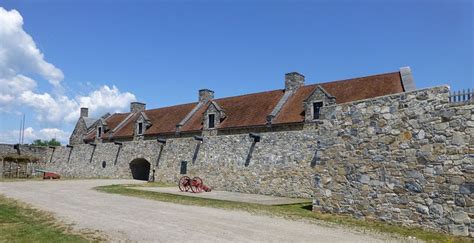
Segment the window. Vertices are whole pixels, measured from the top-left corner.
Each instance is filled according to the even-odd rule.
[[[323,102],[314,102],[313,105],[313,119],[319,119],[320,117],[320,108],[323,106]]]
[[[187,161],[181,161],[180,174],[187,174]]]
[[[215,114],[209,114],[208,117],[208,128],[214,128],[215,126]]]
[[[102,135],[102,127],[100,126],[99,125],[97,133],[97,137],[101,137]]]
[[[143,133],[143,123],[141,122],[139,123],[138,124],[138,135],[142,135]]]

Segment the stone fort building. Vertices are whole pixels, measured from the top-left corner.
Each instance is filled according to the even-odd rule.
[[[66,177],[132,178],[146,180],[153,176],[159,181],[176,183],[182,175],[199,176],[213,189],[283,196],[312,198],[314,211],[350,214],[358,218],[374,219],[412,226],[419,226],[458,235],[474,237],[474,111],[474,95],[470,94],[461,102],[456,101],[448,86],[416,89],[409,67],[396,72],[324,83],[305,84],[305,77],[297,73],[286,73],[283,89],[225,98],[214,98],[214,93],[208,89],[200,90],[197,102],[155,109],[146,109],[145,104],[134,102],[127,113],[106,114],[96,119],[88,117],[88,110],[84,107],[67,147],[35,148],[20,146],[21,153],[32,153],[42,158],[41,168],[57,172]],[[15,152],[12,145],[0,146],[0,153]]]
[[[215,99],[213,90],[205,89],[199,90],[198,102],[147,110],[144,103],[132,102],[130,106],[130,112],[124,113],[106,114],[97,119],[88,117],[88,108],[81,108],[80,117],[70,138],[70,145],[89,143],[142,140],[161,138],[196,136],[212,136],[224,134],[235,134],[249,132],[258,132],[296,130],[302,130],[306,126],[313,126],[323,119],[321,115],[321,107],[350,102],[414,90],[415,86],[410,68],[406,67],[395,72],[318,84],[305,85],[305,75],[295,72],[285,74],[284,88],[265,92]]]

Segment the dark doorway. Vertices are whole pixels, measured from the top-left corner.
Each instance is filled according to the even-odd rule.
[[[135,159],[130,162],[130,167],[133,179],[139,180],[143,180],[148,181],[149,179],[150,168],[150,164],[147,160],[139,158],[140,159]]]

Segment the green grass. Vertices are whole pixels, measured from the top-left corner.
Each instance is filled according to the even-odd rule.
[[[100,237],[94,236],[92,232],[72,233],[70,227],[58,223],[53,216],[41,211],[32,208],[19,202],[0,195],[0,242],[80,242],[101,241]]]
[[[423,240],[431,242],[473,242],[471,238],[465,237],[457,237],[413,227],[405,227],[398,225],[386,223],[374,220],[359,220],[347,215],[338,215],[315,212],[311,211],[312,206],[311,203],[307,203],[271,206],[247,203],[193,197],[133,189],[133,187],[146,186],[170,186],[165,184],[155,183],[150,183],[143,185],[113,185],[97,187],[96,190],[104,192],[132,196],[154,200],[179,204],[209,207],[232,210],[241,210],[253,213],[276,216],[297,220],[307,220],[318,223],[322,221],[347,226],[361,230],[368,231],[386,233],[396,236],[407,237],[411,236]]]

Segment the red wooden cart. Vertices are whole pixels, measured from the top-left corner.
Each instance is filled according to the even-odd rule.
[[[204,191],[206,192],[210,192],[211,188],[203,184],[203,182],[201,178],[197,177],[191,178],[187,176],[183,176],[179,181],[178,185],[179,189],[183,192],[187,192],[190,191],[194,193],[199,193]]]
[[[43,179],[60,179],[60,175],[58,173],[46,171],[45,170],[41,170],[37,169],[36,171],[38,172],[42,172],[43,174]]]

